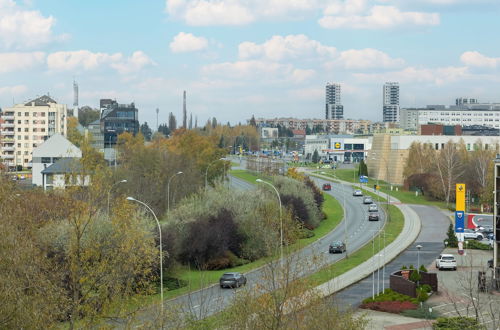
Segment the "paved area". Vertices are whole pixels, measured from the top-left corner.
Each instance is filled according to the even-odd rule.
[[[370,320],[367,329],[380,330],[399,330],[422,329],[432,329],[432,321],[402,316],[397,314],[388,313],[368,310],[367,311],[363,310],[354,314],[357,315],[364,315]]]

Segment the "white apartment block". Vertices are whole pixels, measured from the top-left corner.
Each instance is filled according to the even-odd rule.
[[[321,127],[325,131],[334,134],[356,134],[360,133],[365,134],[370,132],[371,128],[371,121],[367,120],[336,119],[307,119],[285,118],[278,118],[270,119],[258,118],[256,121],[257,126],[264,127],[277,127],[277,125],[290,129],[299,130],[306,130],[306,128],[313,129],[313,127]]]
[[[325,119],[343,119],[343,106],[341,102],[341,85],[337,83],[327,83],[325,90],[326,102]]]
[[[11,167],[19,165],[27,168],[32,166],[32,155],[33,149],[43,143],[46,139],[54,134],[58,133],[64,136],[67,136],[67,109],[66,105],[58,103],[48,96],[43,96],[23,104],[18,104],[11,107],[3,108],[2,117],[3,122],[0,128],[1,144],[0,157],[2,162]]]
[[[383,122],[399,122],[399,83],[395,82],[386,82],[383,87]]]
[[[454,107],[447,108],[441,107],[431,108],[430,106],[427,108],[419,108],[401,109],[400,125],[403,129],[408,130],[417,131],[420,125],[432,123],[436,124],[451,125],[459,125],[463,126],[478,125],[491,127],[500,129],[500,109],[486,110],[473,110]]]

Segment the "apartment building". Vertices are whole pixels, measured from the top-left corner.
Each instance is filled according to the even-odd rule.
[[[371,128],[371,121],[367,120],[337,119],[308,119],[286,118],[279,118],[269,119],[259,118],[255,120],[258,127],[277,127],[277,125],[294,130],[305,130],[308,128],[312,130],[313,128],[317,127],[321,128],[324,132],[328,132],[334,134],[365,134],[370,132]]]
[[[44,95],[28,102],[24,104],[19,104],[9,107],[3,109],[1,117],[3,121],[0,127],[1,143],[0,159],[8,167],[22,166],[24,168],[32,168],[32,155],[33,149],[40,145],[49,137],[57,133],[67,136],[67,108],[65,104],[59,104],[48,95]]]
[[[327,83],[325,88],[326,106],[325,115],[325,119],[343,119],[343,106],[341,100],[341,85],[337,83]]]
[[[386,82],[383,87],[383,122],[399,122],[399,83],[395,82]]]

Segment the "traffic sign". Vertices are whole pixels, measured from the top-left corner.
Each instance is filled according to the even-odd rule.
[[[368,183],[368,177],[363,175],[362,174],[359,178],[359,182],[362,183]]]
[[[462,233],[464,232],[465,224],[465,220],[464,222],[465,215],[464,211],[455,211],[455,232],[458,233]]]

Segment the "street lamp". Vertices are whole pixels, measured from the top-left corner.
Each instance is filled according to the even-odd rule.
[[[421,250],[423,246],[419,245],[416,246],[417,250],[417,271],[419,274],[420,270],[420,261],[419,257],[420,251]]]
[[[214,163],[220,161],[224,161],[227,159],[223,158],[222,158],[215,160],[211,162],[207,165],[205,176],[205,190],[207,190],[208,184],[208,179],[207,181],[209,167]],[[241,160],[240,158],[240,162],[241,164]],[[225,167],[224,168],[225,170]]]
[[[129,201],[133,201],[141,204],[147,208],[153,215],[158,227],[159,235],[159,244],[160,266],[160,285],[161,305],[161,319],[163,319],[163,271],[162,258],[163,260],[162,253],[162,240],[161,227],[157,217],[153,210],[145,203],[134,198],[129,196],[129,197],[125,198]]]
[[[266,184],[272,187],[276,193],[277,194],[280,206],[279,210],[280,214],[280,258],[282,265],[283,263],[283,228],[282,209],[282,205],[280,195],[278,191],[274,185],[268,182],[264,181],[260,179],[256,179],[256,182]]]
[[[167,210],[169,213],[170,205],[170,183],[173,178],[177,175],[184,174],[182,173],[184,172],[180,171],[176,173],[169,178],[167,186]]]
[[[109,219],[110,207],[110,195],[111,191],[114,187],[114,186],[119,184],[122,183],[127,183],[127,181],[128,180],[124,179],[123,180],[116,182],[111,186],[108,192],[107,205],[107,216]]]

